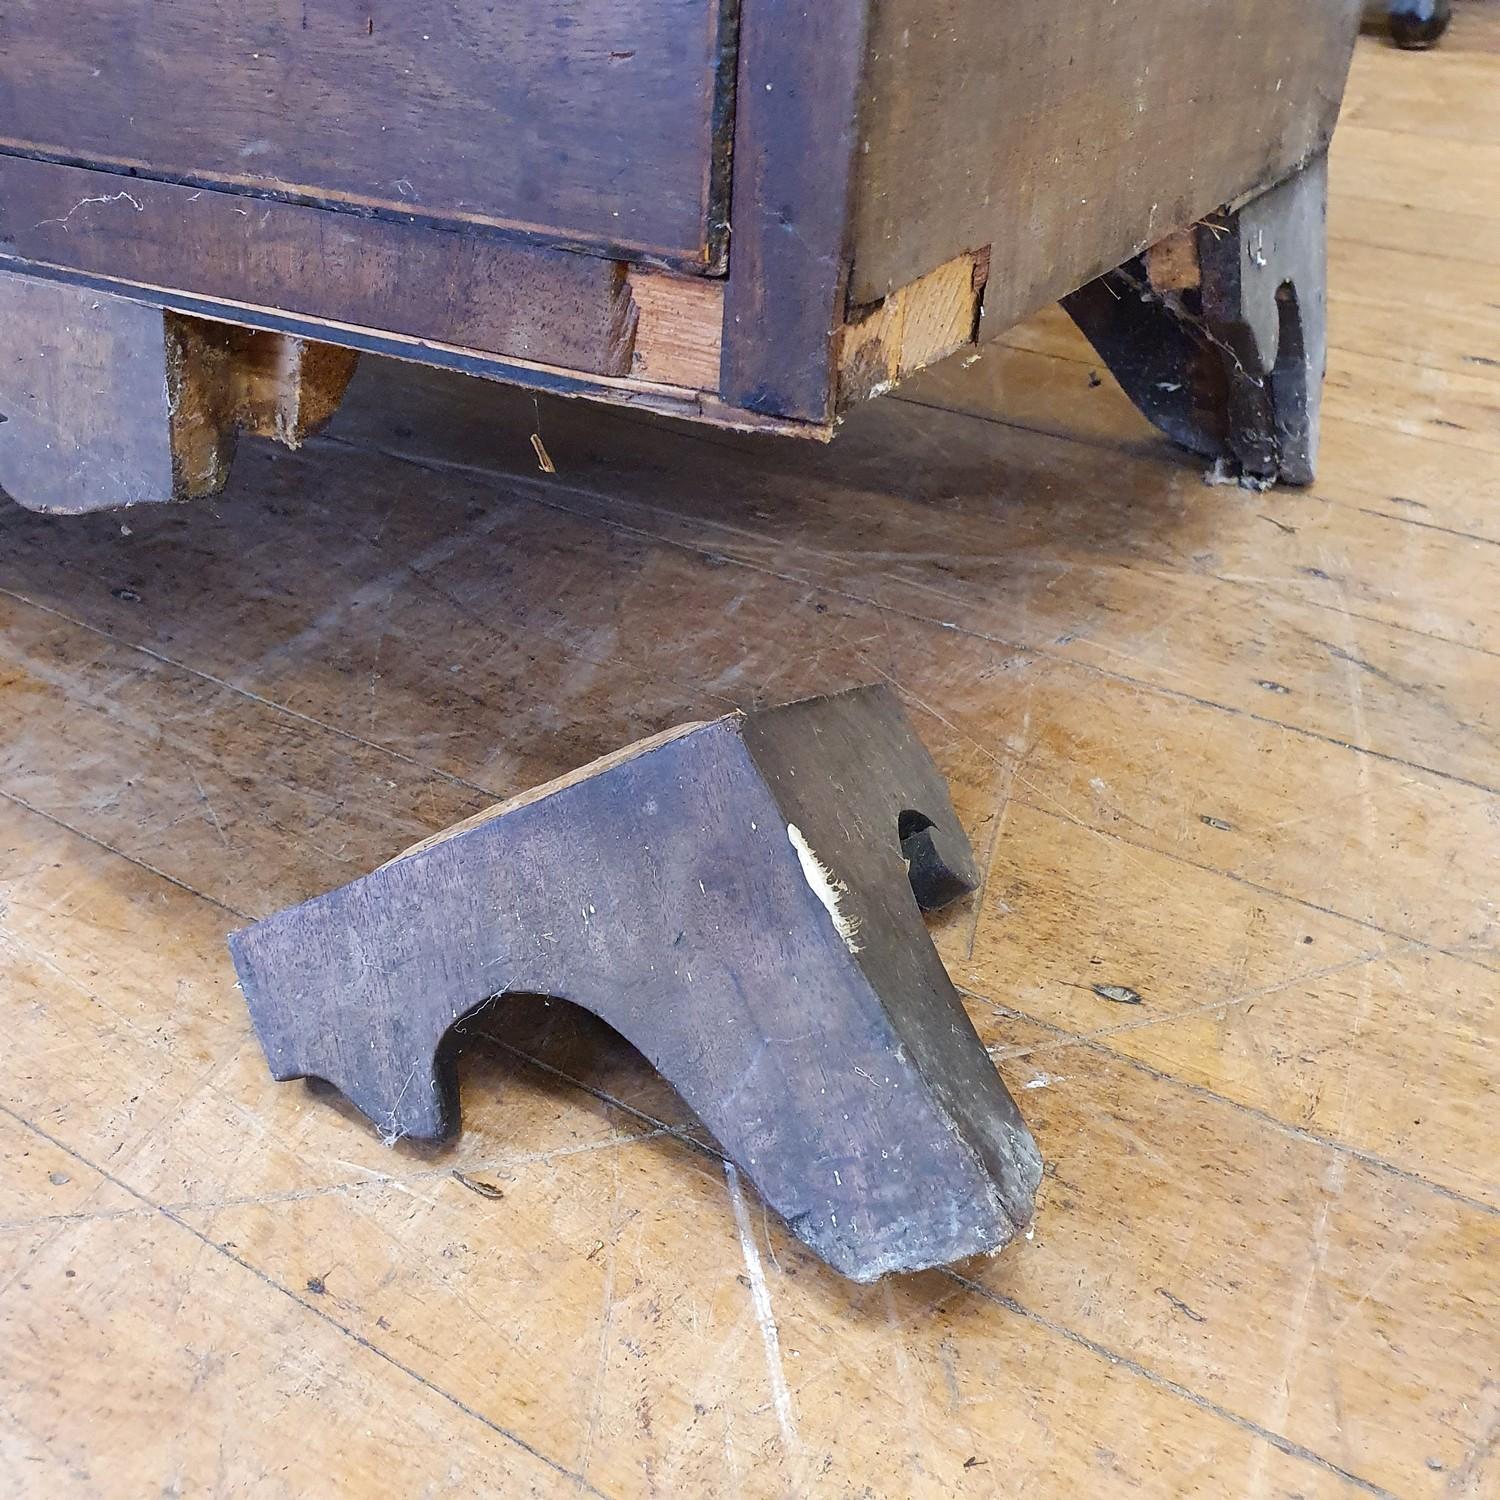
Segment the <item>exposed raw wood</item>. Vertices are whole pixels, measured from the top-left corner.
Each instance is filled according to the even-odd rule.
[[[196,498],[214,492],[225,482],[239,432],[269,438],[295,449],[328,422],[340,403],[360,357],[354,351],[271,332],[183,317],[169,312],[164,317],[170,383],[172,444],[183,474],[177,498]]]
[[[602,402],[694,420],[730,430],[767,432],[827,442],[834,436],[835,425],[777,418],[733,406],[708,391],[651,382],[637,377],[587,376],[569,368],[510,358],[500,358],[462,347],[317,318],[290,316],[274,308],[189,297],[164,287],[99,278],[78,279],[40,269],[37,279],[60,280],[62,285],[96,295],[108,288],[112,294],[125,291],[153,307],[186,312],[199,322],[232,319],[238,324],[314,343],[335,343],[354,352],[369,352],[569,397],[587,397]],[[11,273],[0,261],[0,272]]]
[[[266,338],[255,330],[242,330],[252,345],[238,356],[236,364],[241,395],[235,414],[236,423],[247,433],[272,439],[294,449],[325,426],[339,407],[358,362],[358,353],[341,347],[283,336]]]
[[[1064,298],[1063,304],[1140,410],[1183,446],[1224,466],[1225,475],[1263,485],[1279,480],[1305,485],[1313,478],[1326,359],[1326,159],[1319,157],[1283,182],[1190,230],[1191,246],[1178,234],[1166,246],[1135,259]]]
[[[108,294],[0,270],[0,320],[6,332],[7,356],[0,364],[0,488],[30,508],[67,513],[202,497],[223,487],[240,430],[297,446],[333,416],[359,357],[351,351],[272,333],[191,319]]]
[[[723,245],[727,166],[725,97],[732,83],[734,6],[715,0],[574,0],[565,9],[507,2],[434,11],[399,0],[302,0],[294,6],[234,5],[198,0],[141,6],[134,0],[20,0],[6,10],[6,88],[0,96],[0,149],[111,166],[114,190],[134,192],[131,174],[392,215],[401,220],[526,231],[554,243],[582,243],[705,266]]]
[[[0,251],[27,266],[170,293],[181,311],[227,315],[240,306],[280,316],[285,332],[316,321],[357,347],[412,351],[469,371],[751,427],[770,421],[823,437],[837,412],[968,339],[960,260],[992,242],[996,265],[983,326],[993,333],[1193,217],[1260,187],[1322,147],[1341,89],[1354,0],[1320,0],[1291,23],[1291,0],[1235,0],[1228,20],[1191,0],[1128,0],[1089,25],[1097,0],[1063,11],[1035,0],[997,9],[974,0],[945,0],[936,13],[909,0],[840,0],[794,13],[775,0],[673,0],[670,20],[644,1],[582,0],[566,26],[541,32],[529,6],[513,2],[459,28],[371,13],[363,36],[332,0],[315,0],[297,27],[275,21],[225,88],[209,132],[180,86],[243,38],[234,30],[197,52],[188,41],[210,21],[208,0],[181,0],[172,13],[173,42],[122,0],[65,0],[63,15],[26,5],[10,40],[25,79],[0,107]],[[627,257],[728,276],[723,286],[689,290],[628,267]],[[898,331],[934,284],[933,327]],[[726,262],[729,158],[736,178],[733,266]],[[169,102],[150,111],[124,107],[143,88]],[[399,66],[424,26],[420,68]],[[379,161],[366,139],[379,97]],[[843,333],[881,303],[885,321]],[[1183,104],[1178,79],[1210,80]],[[277,56],[276,87],[253,86]],[[67,32],[66,57],[46,39]],[[85,99],[65,120],[61,100]]]
[[[718,425],[786,431],[827,440],[830,425],[783,422],[733,407],[717,397],[725,288],[723,281],[627,267],[617,262],[501,241],[441,234],[284,204],[261,204],[251,220],[232,195],[136,181],[124,196],[91,194],[99,175],[46,163],[0,159],[0,251],[16,254],[20,269],[74,272],[171,307],[254,323],[320,342],[336,342],[530,384],[691,415]],[[162,238],[138,234],[143,212],[172,226]],[[308,263],[330,273],[308,278]]]
[[[717,392],[720,378],[725,288],[721,281],[631,270],[627,285],[637,313],[631,372],[642,380],[694,390]]]
[[[1203,283],[1198,248],[1198,231],[1196,226],[1188,226],[1175,232],[1148,248],[1143,257],[1146,271],[1151,287],[1159,293],[1180,292],[1199,289]]]
[[[450,233],[172,184],[114,177],[67,166],[0,157],[0,253],[23,261],[186,294],[226,305],[245,304],[340,324],[600,375],[629,376],[636,318],[621,262],[501,238]]]
[[[839,405],[843,408],[891,389],[901,378],[976,341],[989,259],[987,251],[964,254],[907,286],[899,288],[865,316],[842,328],[838,357]]]

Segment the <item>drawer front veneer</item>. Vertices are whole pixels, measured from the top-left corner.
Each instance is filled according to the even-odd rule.
[[[732,0],[123,0],[11,0],[0,13],[0,150],[146,176],[452,226],[488,226],[700,269],[722,257],[734,40]]]

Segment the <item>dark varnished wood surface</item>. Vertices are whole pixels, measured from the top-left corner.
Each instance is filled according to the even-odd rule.
[[[174,184],[126,178],[66,166],[0,156],[0,255],[216,300],[272,309],[605,376],[629,374],[636,317],[620,262],[495,237],[448,232]]]
[[[345,349],[224,324],[184,318],[153,305],[92,288],[21,274],[0,274],[0,490],[39,512],[74,514],[205,497],[223,487],[241,430],[297,447],[331,416],[351,378],[358,356]]]
[[[703,265],[722,229],[723,162],[714,145],[724,68],[732,65],[732,7],[717,0],[491,0],[296,0],[151,0],[14,0],[0,20],[5,62],[0,81],[0,147],[157,176],[421,219],[497,226]]]
[[[387,1139],[441,1137],[456,1125],[451,1061],[440,1056],[444,1038],[540,994],[577,1002],[630,1040],[665,1076],[797,1236],[844,1274],[862,1282],[998,1249],[1029,1223],[1042,1163],[966,1014],[918,913],[971,889],[979,877],[941,776],[884,685],[688,726],[649,739],[443,832],[351,884],[274,915],[230,939],[242,985],[275,1078],[324,1078],[348,1096]],[[931,858],[903,864],[905,819]]]
[[[854,212],[853,301],[870,302],[967,250],[992,247],[984,332],[989,337],[1238,195],[1270,184],[1323,147],[1333,126],[1358,22],[1358,0],[880,0],[874,0]]]
[[[173,387],[164,314],[160,310],[128,300],[17,275],[5,275],[0,284],[0,486],[37,508],[65,512],[172,498],[175,488],[170,416]]]
[[[1326,253],[1327,162],[1323,157],[1233,212],[1214,216],[1171,241],[1066,297],[1062,304],[1141,411],[1180,444],[1223,465],[1226,475],[1247,475],[1253,483],[1310,483],[1314,475],[1326,354]]]
[[[734,237],[731,274],[725,306],[722,396],[731,404],[764,413],[822,422],[832,416],[834,333],[842,321],[848,203],[868,0],[825,0],[812,6],[799,0],[743,0],[734,164]]]
[[[989,336],[1197,216],[1282,174],[1327,140],[1353,35],[1351,0],[1321,0],[1290,15],[1290,0],[1047,5],[845,0],[810,7],[783,0],[573,0],[552,10],[504,0],[486,9],[443,0],[399,11],[378,0],[355,28],[331,0],[268,17],[266,0],[245,6],[213,47],[199,46],[209,0],[166,0],[154,7],[28,0],[8,16],[10,66],[0,94],[0,232],[26,261],[349,326],[355,334],[426,340],[509,379],[491,357],[551,366],[567,381],[632,374],[632,306],[615,256],[657,256],[697,270],[724,270],[732,166],[734,226],[716,396],[729,411],[822,426],[833,417],[836,339],[847,314],[959,257],[990,252],[982,331]],[[4,148],[67,161],[5,158]]]

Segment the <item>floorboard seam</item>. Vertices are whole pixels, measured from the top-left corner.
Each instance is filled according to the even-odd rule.
[[[302,1298],[273,1277],[180,1217],[177,1213],[150,1198],[8,1106],[0,1102],[0,1112],[141,1202],[143,1206],[193,1236],[201,1243],[361,1347],[498,1436],[517,1447],[599,1500],[612,1498],[587,1481],[584,1475],[567,1467],[440,1386],[330,1314]]]
[[[1277,596],[1297,605],[1363,621],[1380,628],[1434,642],[1443,646],[1500,660],[1500,650],[1480,644],[1424,630],[1406,623],[1382,618],[1319,599],[1283,595]],[[1244,579],[1213,573],[1213,580],[1246,593],[1256,594],[1257,586]],[[1398,519],[1379,512],[1368,512],[1384,519]]]
[[[395,1172],[383,1173],[371,1167],[365,1177],[280,1192],[203,1200],[185,1200],[159,1205],[165,1211],[176,1213],[215,1213],[228,1209],[279,1205],[342,1195],[366,1188],[402,1187],[483,1173],[495,1174],[558,1161],[567,1157],[611,1150],[623,1150],[670,1133],[664,1126],[582,1145],[463,1163],[461,1167],[446,1165],[410,1173]],[[520,1052],[516,1053],[530,1062],[535,1060]],[[121,1211],[128,1214],[145,1210]]]
[[[1429,951],[1440,952],[1488,972],[1496,972],[1496,967],[1463,950],[1430,942],[1410,933],[1399,932],[1377,923],[1254,881],[1238,873],[1191,859],[1184,855],[1126,838],[1114,830],[1098,829],[1075,818],[1069,817],[1063,820],[1070,821],[1124,845],[1163,857],[1192,868],[1230,880],[1270,897],[1291,902],[1313,911],[1353,923],[1392,938],[1408,942]],[[257,919],[195,889],[185,882],[111,845],[105,841],[33,805],[11,792],[0,788],[0,796],[20,807],[120,858],[124,859],[149,873],[154,874],[192,895],[198,896],[231,915],[248,923]],[[234,688],[207,674],[196,673],[246,696],[271,711],[283,711],[315,727],[326,728],[337,735],[346,733],[323,724],[320,720],[283,707],[274,701]],[[182,665],[142,647],[132,647],[119,641],[105,632],[81,622],[72,622],[72,617],[38,603],[34,607],[53,613],[128,649],[142,650],[157,657],[167,665],[178,666]],[[842,595],[896,615],[929,624],[942,624],[892,606],[875,604],[867,600],[858,600],[856,596]],[[502,800],[504,795],[476,783],[448,775],[447,779],[487,797]],[[1016,796],[1012,799],[1045,816],[1059,818],[1063,815],[1025,796]],[[755,571],[766,572],[784,581],[815,587],[806,581],[749,563],[739,564]],[[1026,647],[1014,646],[995,637],[980,636],[993,644],[999,644],[1020,654],[1038,657],[1037,653]],[[1149,689],[1184,698],[1211,708],[1216,706],[1205,700],[1192,699],[1190,695],[1177,694],[1172,689]],[[361,740],[360,743],[377,752],[390,754],[399,759],[403,758],[397,753],[389,751],[375,743]],[[1451,776],[1443,779],[1457,780],[1473,789],[1496,795],[1489,789]],[[1391,759],[1379,753],[1344,745],[1355,753],[1369,754],[1381,760]],[[692,551],[697,550],[684,544],[660,538],[654,538],[664,544]],[[1270,725],[1295,733],[1306,733],[1272,720],[1264,720]],[[1419,770],[1425,769],[1414,764],[1396,759],[1395,763],[1408,769]],[[426,771],[433,770],[423,762],[412,759],[413,768]],[[1229,709],[1225,712],[1253,717],[1244,711]],[[22,596],[11,595],[24,603],[33,603]],[[404,460],[422,467],[423,460]],[[183,666],[182,670],[194,674],[196,669]],[[999,757],[989,755],[998,764],[1002,763]],[[1052,660],[1065,662],[1064,658],[1048,658]],[[1329,741],[1337,746],[1343,742]],[[1322,736],[1309,735],[1316,740]],[[431,772],[440,776],[447,773]],[[635,528],[623,527],[628,531]],[[838,591],[825,590],[834,594]],[[1431,773],[1441,776],[1445,773]]]
[[[1335,1464],[1314,1451],[1236,1413],[1053,1319],[1033,1311],[1012,1297],[995,1292],[949,1268],[942,1268],[942,1273],[961,1286],[1107,1361],[1132,1373],[1203,1410],[1261,1438],[1288,1455],[1315,1464],[1383,1500],[1399,1500],[1391,1492]],[[688,1148],[721,1163],[728,1161],[721,1152],[641,1110],[626,1106],[551,1065],[538,1063],[544,1070],[565,1081],[633,1113]],[[497,1041],[497,1045],[524,1057],[517,1049]],[[1163,1074],[1163,1082],[1178,1083],[1182,1081]],[[1234,1101],[1219,1101],[1234,1106]]]
[[[1367,918],[1363,918],[1257,882],[1244,875],[1193,859],[1186,855],[1128,838],[1114,830],[1102,830],[1026,797],[1018,796],[1013,799],[1040,815],[1072,823],[1134,849],[1161,857],[1195,870],[1228,880],[1268,897],[1289,902],[1302,908],[1344,921],[1424,951],[1443,954],[1489,973],[1497,972],[1496,966],[1458,948],[1424,939],[1413,933],[1398,931]]]
[[[951,1269],[943,1267],[943,1273],[963,1287],[1064,1338],[1219,1417],[1266,1440],[1286,1454],[1317,1464],[1384,1500],[1399,1500],[1391,1492],[1337,1465],[1313,1451],[1238,1414],[1090,1338],[1033,1311],[1011,1297],[993,1291]],[[1312,1144],[1321,1145],[1358,1158],[1433,1191],[1491,1213],[1498,1212],[1395,1167],[1284,1124],[1259,1111],[1128,1058],[1098,1044],[1083,1043],[1157,1077],[1159,1081],[1178,1086],[1259,1118]],[[635,1114],[680,1143],[721,1163],[727,1160],[716,1148],[697,1140],[653,1116],[624,1105],[550,1064],[535,1064],[556,1077]],[[519,1050],[497,1041],[497,1045],[525,1057]]]
[[[60,619],[77,628],[107,641],[121,650],[137,652],[165,667],[179,671],[288,717],[409,765],[428,774],[487,796],[499,795],[458,775],[443,771],[393,748],[364,738],[353,732],[327,722],[160,652],[142,643],[129,641],[89,622],[19,592],[0,586],[0,596]]]
[[[963,996],[992,1007],[997,1013],[1056,1032],[1055,1042],[1001,1053],[995,1060],[1001,1064],[1025,1059],[1043,1048],[1049,1051],[1081,1047],[1092,1050],[1162,1082],[1251,1117],[1285,1135],[1357,1160],[1370,1167],[1490,1217],[1500,1217],[1500,1207],[1494,1206],[1359,1147],[1327,1137],[1281,1119],[1261,1107],[1239,1100],[1111,1047],[1093,1037],[1081,1035],[961,985],[955,986]],[[1207,1008],[1211,1010],[1236,1003],[1228,1000]],[[1166,1024],[1180,1017],[1164,1017],[1156,1024]]]
[[[962,418],[1100,452],[1119,454],[1143,461],[1203,472],[1202,468],[1184,460],[1178,450],[1145,445],[1149,439],[1139,443],[1110,440],[1036,426],[990,414],[940,405],[897,394],[882,398],[924,410]],[[1500,539],[1417,521],[1410,517],[1376,510],[1359,504],[1356,499],[1346,499],[1317,490],[1309,497],[1321,503],[1366,514],[1397,524],[1426,525],[1428,529],[1447,532],[1457,538],[1499,546]],[[1422,434],[1401,433],[1415,441],[1440,443],[1448,452],[1490,452],[1447,443]],[[1351,423],[1369,429],[1373,424]],[[1163,437],[1159,441],[1164,445],[1170,441]],[[1074,361],[1082,366],[1089,362]]]
[[[1490,546],[1500,547],[1500,538],[1493,538],[1469,532],[1408,516],[1400,516],[1365,506],[1352,506],[1363,513],[1373,517],[1437,532],[1463,540]]]
[[[184,881],[110,844],[106,841],[27,801],[13,792],[0,787],[0,798],[56,827],[149,874],[161,879],[187,894],[199,899],[237,919],[248,923],[256,919],[199,890]]]
[[[1233,1411],[1127,1356],[1122,1355],[1050,1318],[1031,1310],[1012,1297],[995,1291],[955,1271],[949,1270],[944,1273],[981,1297],[1085,1349],[1114,1366],[1125,1369],[1155,1386],[1267,1442],[1285,1454],[1310,1463],[1383,1500],[1400,1500],[1393,1492],[1338,1465],[1309,1448]]]

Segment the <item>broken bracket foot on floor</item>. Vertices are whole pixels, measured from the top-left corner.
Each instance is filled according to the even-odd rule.
[[[975,886],[973,859],[940,774],[887,689],[865,688],[775,709],[685,725],[641,742],[457,825],[344,888],[272,916],[231,938],[231,949],[259,1037],[277,1080],[316,1076],[338,1087],[388,1138],[444,1136],[457,1123],[451,1067],[439,1047],[454,1024],[501,994],[562,997],[594,1013],[629,1040],[668,1079],[797,1236],[842,1273],[862,1282],[998,1249],[1029,1221],[1042,1166],[1035,1146],[947,977],[919,913]]]

